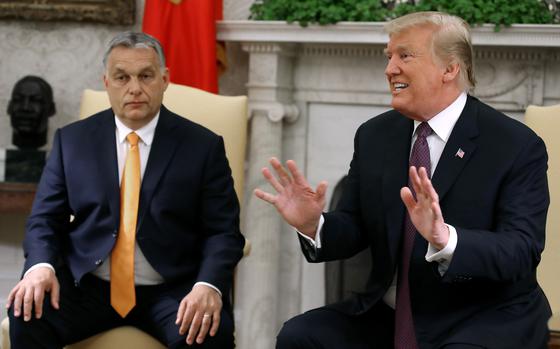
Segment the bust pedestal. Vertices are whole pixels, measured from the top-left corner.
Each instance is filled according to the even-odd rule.
[[[45,163],[46,155],[46,151],[32,149],[28,150],[18,149],[0,149],[0,181],[23,183],[35,183],[39,181]]]

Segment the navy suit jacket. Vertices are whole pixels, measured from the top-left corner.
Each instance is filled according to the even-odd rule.
[[[234,268],[241,257],[244,241],[239,229],[239,206],[224,148],[223,139],[205,128],[173,113],[162,106],[141,187],[136,238],[137,243],[151,265],[171,285],[191,285],[199,280],[214,284],[227,296],[231,286]],[[37,263],[46,262],[56,265],[60,260],[68,266],[77,282],[87,273],[93,270],[110,255],[118,234],[120,203],[116,148],[114,113],[109,109],[57,130],[52,149],[40,181],[31,214],[28,221],[24,243],[25,270]]]
[[[434,172],[432,182],[438,194],[444,219],[457,230],[458,244],[448,270],[442,277],[438,271],[438,262],[426,262],[427,241],[417,234],[413,250],[409,275],[412,308],[417,338],[421,348],[437,348],[446,343],[473,343],[489,348],[540,348],[546,341],[546,322],[550,314],[549,305],[536,280],[536,270],[545,241],[545,225],[549,199],[547,180],[547,154],[543,141],[527,127],[469,96],[465,107],[452,132]],[[335,212],[326,213],[322,233],[322,248],[315,253],[302,239],[303,250],[309,260],[315,262],[347,258],[368,247],[371,251],[372,267],[366,293],[334,305],[335,309],[351,314],[363,313],[379,302],[391,284],[400,260],[400,249],[405,209],[398,191],[408,183],[408,164],[414,122],[395,111],[389,111],[366,122],[356,132],[354,154],[344,192]],[[463,156],[456,156],[458,149],[465,151]]]

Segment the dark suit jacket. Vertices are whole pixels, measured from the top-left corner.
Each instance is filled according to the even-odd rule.
[[[550,308],[536,280],[536,269],[544,247],[546,214],[549,202],[547,179],[547,154],[543,141],[525,126],[469,96],[466,105],[449,138],[433,176],[433,184],[440,198],[440,203],[445,221],[457,229],[458,241],[456,250],[448,270],[442,277],[437,270],[438,263],[426,263],[427,242],[417,233],[409,273],[412,307],[417,337],[421,348],[436,348],[445,343],[474,343],[490,348],[540,348],[546,337],[546,321],[550,314]],[[302,241],[303,250],[309,260],[315,262],[347,258],[367,247],[371,248],[372,266],[367,293],[332,306],[349,314],[363,313],[379,302],[390,285],[398,266],[405,208],[399,194],[400,188],[407,185],[407,173],[413,126],[413,121],[395,111],[389,111],[363,124],[356,133],[354,154],[349,172],[347,185],[336,211],[326,214],[322,233],[322,248],[315,253]],[[455,156],[460,148],[465,152],[463,157]]]
[[[222,138],[203,127],[173,113],[162,106],[141,188],[136,238],[137,243],[151,265],[170,284],[185,285],[200,281],[211,283],[227,295],[231,287],[233,270],[241,256],[244,240],[239,230],[239,206],[225,152]],[[120,205],[114,115],[109,109],[56,131],[52,149],[39,184],[31,215],[28,221],[24,244],[25,258],[25,270],[38,262],[47,262],[55,265],[60,258],[70,269],[76,281],[95,268],[110,255],[118,233]],[[70,214],[74,216],[73,222],[69,221]]]

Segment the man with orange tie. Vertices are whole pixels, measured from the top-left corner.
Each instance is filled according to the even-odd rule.
[[[108,329],[123,325],[135,326],[149,333],[169,348],[233,348],[233,316],[229,298],[234,268],[241,257],[244,240],[239,230],[239,208],[222,138],[202,127],[169,111],[162,104],[163,94],[170,82],[161,44],[151,36],[141,33],[124,32],[111,41],[103,60],[105,68],[104,82],[112,108],[60,129],[56,132],[52,150],[40,181],[32,211],[27,224],[24,246],[26,260],[22,279],[9,294],[10,337],[13,348],[59,348]]]

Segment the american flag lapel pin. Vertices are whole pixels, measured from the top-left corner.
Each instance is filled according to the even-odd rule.
[[[459,148],[456,153],[455,156],[460,158],[462,159],[464,157],[465,153],[461,148]]]

